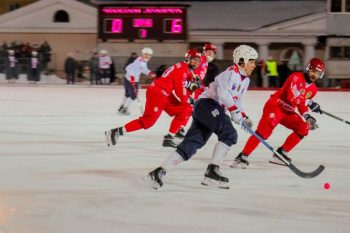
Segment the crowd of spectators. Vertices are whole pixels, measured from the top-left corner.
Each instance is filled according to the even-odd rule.
[[[40,45],[37,43],[32,43],[15,41],[9,44],[5,42],[0,46],[0,72],[4,72],[9,83],[14,83],[20,73],[24,73],[27,74],[27,79],[29,83],[35,83],[40,81],[40,76],[41,72],[47,72],[48,64],[51,60],[51,46],[46,41]]]

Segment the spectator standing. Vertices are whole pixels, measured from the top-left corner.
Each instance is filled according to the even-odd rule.
[[[101,54],[99,57],[99,68],[100,76],[102,84],[109,84],[110,80],[111,67],[112,61],[111,57],[109,56],[108,55],[106,50],[101,50]]]
[[[38,57],[38,53],[35,51],[34,51],[30,54],[32,55],[31,57],[27,59],[27,79],[29,83],[33,83],[33,84],[40,81],[40,63]]]
[[[15,79],[18,79],[18,73],[17,60],[15,56],[15,51],[13,50],[8,50],[8,55],[5,59],[5,69],[6,79],[7,79],[9,83],[15,83]]]
[[[286,59],[282,60],[281,64],[278,65],[278,71],[280,83],[280,86],[284,86],[283,85],[287,78],[291,73],[291,71],[289,67],[288,66],[288,61],[289,60]]]
[[[47,71],[48,67],[48,63],[51,62],[51,47],[47,41],[45,41],[40,47],[39,53],[40,51],[41,55],[41,59],[42,67],[44,71]]]
[[[74,84],[75,82],[75,74],[76,62],[74,58],[73,57],[72,53],[68,53],[67,57],[65,61],[64,69],[65,71],[67,82],[67,84]]]
[[[99,62],[98,53],[96,52],[95,51],[92,57],[91,57],[89,62],[90,74],[90,84],[93,85],[95,81],[95,83],[96,85],[101,84],[101,81],[99,77]]]
[[[256,86],[258,87],[262,87],[263,85],[263,81],[264,77],[266,74],[266,69],[264,60],[260,59],[258,62],[256,70],[257,77],[256,80]]]
[[[269,56],[268,60],[266,62],[267,73],[269,80],[269,87],[278,87],[278,75],[277,64],[276,60],[274,60],[272,56]]]

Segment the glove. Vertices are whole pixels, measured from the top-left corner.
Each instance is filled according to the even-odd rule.
[[[193,91],[197,90],[200,86],[199,84],[198,86],[198,83],[194,81],[186,81],[185,86],[186,88],[193,92]]]
[[[152,78],[156,78],[156,76],[157,78],[156,73],[151,71],[148,75],[148,76]]]
[[[241,111],[238,109],[235,110],[231,112],[230,111],[231,116],[231,120],[235,123],[239,125],[242,125],[243,117]]]
[[[194,98],[191,96],[189,96],[188,103],[192,106],[194,106],[195,102]]]
[[[310,101],[310,103],[308,105],[311,111],[314,112],[321,114],[323,113],[321,109],[319,104],[313,101]]]
[[[251,128],[252,128],[253,124],[253,122],[248,116],[244,116],[243,119],[243,120],[248,127]]]
[[[318,128],[318,126],[316,122],[316,119],[309,114],[306,114],[304,117],[306,121],[309,126],[310,130],[314,130]]]

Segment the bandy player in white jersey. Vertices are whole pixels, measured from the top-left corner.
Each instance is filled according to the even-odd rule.
[[[141,56],[137,58],[124,69],[126,69],[125,80],[124,79],[125,94],[123,102],[120,107],[119,106],[118,112],[122,114],[129,114],[128,110],[130,107],[132,103],[137,97],[139,88],[140,78],[141,73],[142,73],[149,76],[153,78],[155,78],[155,73],[149,70],[147,64],[148,62],[151,58],[153,54],[153,50],[150,48],[146,47],[142,49],[142,54]]]
[[[153,188],[157,189],[163,185],[162,178],[168,170],[173,168],[178,164],[191,158],[197,151],[205,145],[212,134],[215,133],[218,137],[218,141],[215,147],[202,184],[222,188],[229,188],[228,184],[229,180],[220,174],[219,167],[232,145],[236,144],[238,135],[231,121],[242,127],[243,120],[251,127],[251,122],[245,115],[242,104],[242,97],[247,90],[250,82],[249,77],[255,68],[255,62],[258,57],[256,50],[249,46],[245,45],[239,45],[233,52],[233,57],[234,65],[230,67],[216,77],[214,82],[211,83],[208,90],[203,93],[196,102],[194,107],[192,124],[185,136],[184,140],[178,145],[176,150],[164,161],[162,165],[149,173],[147,179]],[[226,111],[230,112],[230,118]]]

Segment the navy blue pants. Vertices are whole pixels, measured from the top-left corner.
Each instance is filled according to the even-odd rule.
[[[125,78],[124,81],[125,95],[126,97],[130,97],[133,100],[135,100],[137,97],[139,86],[139,82],[136,82],[134,87],[131,82]]]
[[[205,145],[213,132],[218,136],[218,140],[224,143],[229,146],[237,143],[237,139],[238,137],[237,132],[233,126],[230,117],[226,115],[224,109],[220,106],[218,102],[212,99],[203,98],[198,100],[195,104],[193,114],[193,120],[190,128],[185,136],[184,140],[179,144],[176,150],[182,157],[185,161],[189,159],[196,153],[196,151]]]

